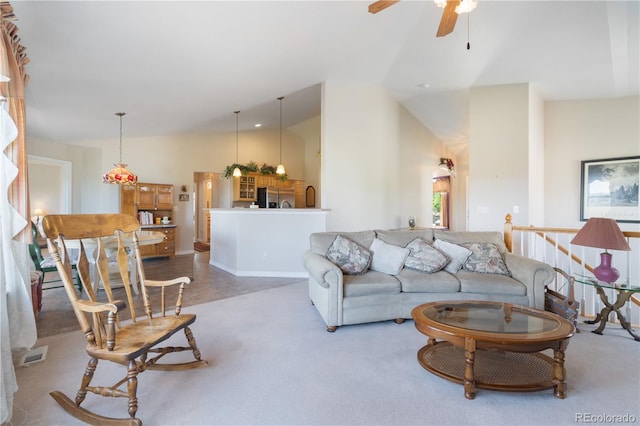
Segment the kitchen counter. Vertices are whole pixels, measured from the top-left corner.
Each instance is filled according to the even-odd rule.
[[[207,209],[211,214],[210,264],[238,276],[289,277],[307,277],[307,273],[301,262],[302,253],[309,248],[309,237],[312,232],[326,232],[326,217],[330,210],[318,209],[274,209],[233,208],[229,209]]]

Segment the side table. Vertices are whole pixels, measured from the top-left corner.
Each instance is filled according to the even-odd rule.
[[[594,278],[581,275],[574,275],[575,282],[591,286],[595,288],[604,306],[594,320],[585,320],[584,322],[588,324],[595,324],[600,323],[598,329],[591,331],[597,334],[601,334],[605,327],[610,313],[615,312],[621,325],[636,341],[640,341],[640,335],[634,333],[632,329],[629,321],[627,321],[621,310],[625,305],[634,293],[640,293],[640,286],[634,285],[628,285],[611,283],[611,284],[600,281]],[[605,289],[611,289],[615,290],[617,295],[614,303],[610,302],[605,292]]]

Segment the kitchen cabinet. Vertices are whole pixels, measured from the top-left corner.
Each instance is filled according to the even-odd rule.
[[[256,176],[256,188],[263,187],[273,186],[274,182],[272,177],[268,175],[258,175],[260,176]]]
[[[165,235],[163,242],[155,245],[140,246],[141,255],[145,257],[166,256],[175,256],[176,225],[161,225],[159,221],[164,217],[172,218],[173,208],[173,185],[167,184],[159,184],[139,183],[135,185],[124,185],[120,187],[120,212],[136,217],[144,230],[156,231],[161,232]]]
[[[239,177],[233,177],[234,195],[234,201],[255,201],[257,196],[256,185],[256,176],[241,176]]]
[[[280,176],[276,175],[264,175],[260,173],[251,173],[247,175],[239,177],[233,177],[233,201],[241,201],[250,202],[257,201],[257,188],[266,187],[290,189],[294,189],[295,199],[295,204],[297,208],[305,208],[305,182],[302,180],[294,180],[290,179],[282,180]]]
[[[173,206],[173,185],[161,184],[155,184],[139,183],[136,185],[137,191],[137,198],[138,210],[172,210]]]

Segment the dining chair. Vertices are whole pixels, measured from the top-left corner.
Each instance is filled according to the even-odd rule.
[[[61,285],[57,286],[43,288],[48,289],[59,288],[63,287],[62,282],[60,278],[47,281],[45,281],[45,274],[48,272],[57,272],[55,264],[53,260],[50,256],[43,256],[41,249],[37,241],[38,231],[36,224],[31,221],[31,229],[33,242],[29,246],[30,256],[36,270],[42,272],[42,284],[57,282],[61,282]],[[82,291],[82,287],[79,276],[76,270],[76,260],[72,258],[71,266],[72,270],[76,271],[76,278],[77,282],[76,285],[79,291]]]

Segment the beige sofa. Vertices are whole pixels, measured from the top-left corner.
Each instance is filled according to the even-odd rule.
[[[428,302],[446,300],[476,300],[497,301],[530,306],[544,310],[544,289],[553,279],[553,268],[544,263],[507,252],[500,232],[452,232],[429,228],[417,230],[372,230],[346,233],[332,232],[313,233],[310,237],[310,250],[304,253],[302,261],[309,275],[308,281],[310,298],[325,322],[329,331],[335,331],[337,326],[388,320],[402,321],[411,318],[411,310],[416,306]],[[482,243],[486,246],[496,245],[508,270],[508,274],[473,272],[463,269],[453,273],[442,270],[430,274],[403,267],[396,275],[369,269],[362,274],[346,275],[339,266],[326,258],[327,252],[339,235],[368,249],[377,240],[394,247],[405,247],[418,236],[431,244],[438,240],[463,246],[469,243]]]

